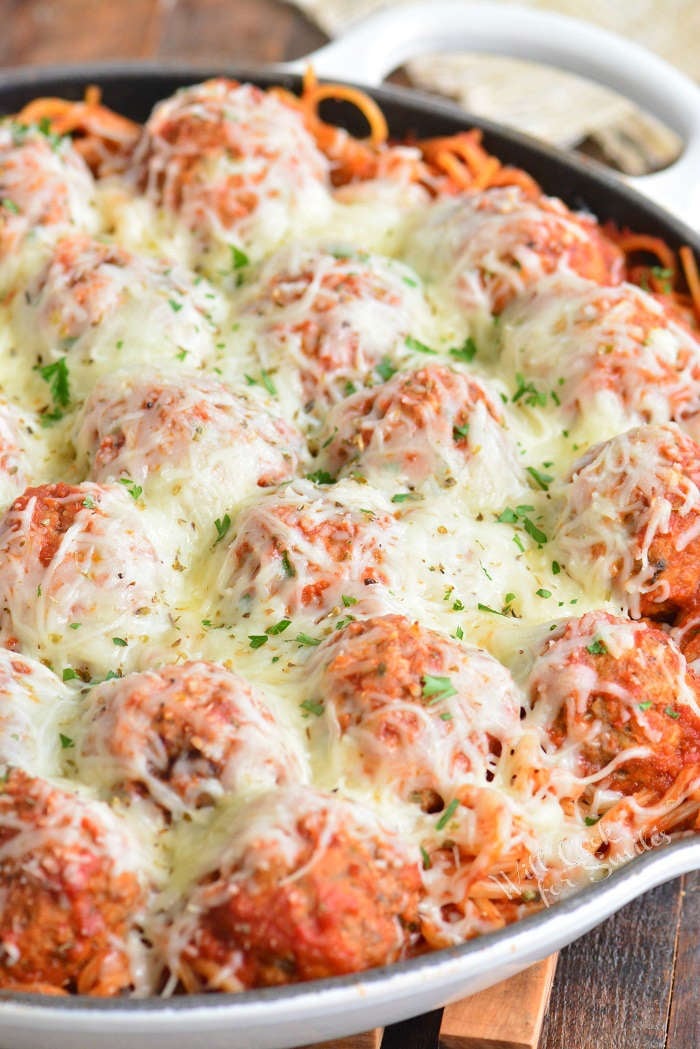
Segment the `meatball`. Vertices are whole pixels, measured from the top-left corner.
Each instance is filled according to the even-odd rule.
[[[228,550],[219,575],[218,585],[228,609],[239,614],[247,614],[255,604],[259,612],[271,606],[278,613],[292,616],[305,612],[317,619],[340,606],[344,595],[358,603],[355,612],[385,610],[388,589],[398,583],[397,546],[400,526],[379,501],[359,486],[348,481],[324,490],[307,481],[300,481],[262,498],[241,514],[237,522],[236,535]]]
[[[502,416],[489,393],[479,380],[436,363],[413,371],[401,372],[374,389],[357,393],[336,405],[329,413],[318,441],[321,448],[319,460],[332,474],[357,472],[381,484],[391,480],[400,485],[419,487],[432,479],[442,487],[450,487],[459,481],[477,500],[485,500],[490,507],[522,487],[522,479],[516,453],[505,430]]]
[[[344,765],[342,777],[359,774],[374,783],[391,785],[404,799],[420,801],[429,811],[440,810],[460,784],[485,784],[490,781],[503,744],[517,735],[522,701],[508,670],[484,650],[454,641],[400,615],[390,615],[351,623],[322,643],[313,654],[308,665],[310,706],[317,714],[311,730],[321,752],[334,751]],[[352,749],[338,750],[337,743],[341,740]]]
[[[602,592],[611,594],[635,619],[644,616],[666,620],[692,602],[700,582],[697,565],[700,552],[700,446],[674,426],[641,426],[594,447],[575,464],[571,478],[562,488],[564,503],[556,535],[570,574],[584,585],[596,584]]]
[[[567,754],[566,763],[574,779],[574,789],[592,802],[594,791],[615,791],[627,796],[640,792],[646,801],[659,799],[684,768],[700,764],[700,715],[698,681],[678,649],[663,631],[645,622],[635,622],[603,612],[591,612],[578,619],[566,621],[551,635],[534,664],[528,682],[533,711],[531,717],[540,734],[546,754]]]
[[[128,478],[158,500],[174,501],[193,519],[211,529],[214,519],[243,499],[261,489],[291,480],[306,449],[301,437],[290,425],[270,413],[245,391],[231,389],[222,384],[194,374],[169,375],[130,372],[107,377],[93,390],[77,423],[74,441],[80,462],[89,464],[89,478],[102,483]]]
[[[137,674],[98,685],[90,694],[83,737],[75,758],[85,779],[127,796],[146,794],[173,817],[215,803],[223,794],[263,788],[268,789],[303,777],[301,759],[287,744],[261,693],[241,677],[212,663],[192,662]]]
[[[700,343],[683,321],[656,297],[631,284],[603,287],[571,277],[546,280],[529,295],[513,302],[504,313],[499,328],[501,343],[501,363],[505,369],[525,377],[552,406],[559,405],[572,423],[585,427],[593,424],[596,437],[612,435],[635,424],[679,421],[700,411]]]
[[[91,174],[81,157],[72,147],[68,138],[56,140],[34,128],[6,122],[0,129],[0,259],[7,257],[23,244],[30,233],[39,233],[41,240],[70,227],[93,232],[97,230],[99,223],[94,203],[95,187]]]
[[[155,204],[176,215],[195,236],[204,252],[229,243],[257,258],[282,241],[293,230],[296,216],[303,215],[306,223],[326,217],[331,203],[328,188],[328,162],[306,129],[301,114],[274,95],[256,87],[220,78],[185,88],[157,105],[147,122],[133,158],[132,178]]]
[[[0,794],[0,878],[3,888],[0,900],[0,986],[33,988],[38,983],[73,992],[115,996],[141,984],[144,978],[136,926],[145,902],[145,892],[139,872],[132,866],[136,846],[107,806],[85,800],[17,770],[9,771]]]
[[[289,787],[252,802],[233,817],[224,843],[164,928],[164,952],[173,975],[189,990],[238,990],[248,987],[276,985],[349,973],[392,962],[404,955],[416,929],[420,874],[415,858],[396,833],[381,824],[372,812],[358,804],[305,787]]]
[[[431,315],[417,277],[409,268],[392,259],[365,253],[303,249],[295,245],[272,257],[265,266],[256,285],[242,302],[243,315],[251,319],[257,351],[265,367],[279,369],[294,385],[307,411],[320,415],[331,404],[353,392],[358,385],[377,380],[387,368],[409,357],[413,338],[420,345],[431,339]]]
[[[572,212],[558,199],[543,196],[534,201],[518,187],[492,189],[438,201],[414,226],[405,254],[406,259],[426,279],[446,281],[458,305],[468,313],[482,312],[500,314],[509,301],[550,273],[574,272],[599,284],[616,284],[622,279],[624,270],[622,253],[602,232],[592,216]]]
[[[166,571],[144,529],[138,509],[125,489],[119,486],[71,485],[60,483],[29,488],[17,498],[0,522],[0,639],[5,645],[38,657],[58,667],[70,664],[82,672],[103,674],[110,670],[133,667],[144,644],[162,637],[169,624],[162,596],[167,580]]]
[[[38,661],[0,647],[0,764],[17,766],[34,775],[58,776],[61,767],[60,720],[69,716],[72,711],[72,703],[69,689],[54,673]]]
[[[195,367],[214,351],[215,339],[227,310],[222,295],[206,282],[173,262],[134,255],[120,247],[77,234],[60,239],[47,263],[29,280],[24,294],[13,299],[11,317],[17,341],[41,363],[55,362],[65,357],[72,382],[78,381],[79,392],[86,392],[98,377],[121,366],[141,366],[145,360]]]

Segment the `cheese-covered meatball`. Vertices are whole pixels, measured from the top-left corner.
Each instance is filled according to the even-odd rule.
[[[503,314],[499,328],[502,366],[514,376],[522,375],[551,407],[560,406],[569,423],[591,428],[596,440],[641,423],[664,423],[681,420],[700,411],[700,341],[668,306],[639,287],[627,283],[605,288],[570,276],[545,281],[530,294],[513,302]]]
[[[70,717],[73,706],[69,689],[52,671],[36,660],[4,648],[0,648],[0,764],[16,766],[34,775],[59,776],[61,765],[61,720]]]
[[[430,811],[442,809],[460,784],[485,784],[491,781],[501,748],[518,733],[522,700],[508,670],[484,650],[455,641],[396,614],[350,623],[321,644],[309,660],[307,689],[314,714],[311,732],[325,763],[329,751],[337,754],[343,776],[365,778],[374,784],[388,785],[406,799],[419,801]]]
[[[163,595],[167,580],[166,570],[143,527],[141,516],[129,494],[119,486],[57,484],[29,488],[17,498],[0,522],[0,637],[4,644],[48,661],[55,667],[71,666],[95,675],[136,665],[143,646],[162,637],[169,626]]]
[[[212,529],[214,519],[260,489],[291,480],[306,449],[300,434],[291,426],[268,411],[248,391],[231,388],[195,373],[167,374],[134,372],[111,375],[94,388],[77,423],[74,441],[80,462],[88,469],[90,479],[100,482],[114,482],[127,478],[144,489],[147,497],[179,506],[189,519]]]
[[[312,250],[294,245],[268,260],[252,290],[242,301],[243,314],[252,322],[256,349],[265,368],[276,370],[293,385],[306,410],[320,416],[328,406],[353,392],[359,385],[378,381],[384,372],[410,356],[411,346],[430,340],[431,316],[417,276],[407,266],[383,256],[351,251]]]
[[[83,393],[102,375],[123,366],[140,366],[146,360],[195,367],[214,352],[215,338],[227,310],[222,295],[207,282],[173,262],[133,254],[116,245],[103,243],[80,234],[60,239],[47,263],[29,280],[23,293],[13,299],[11,317],[17,341],[22,344],[23,352],[45,365],[65,357],[71,381],[79,386],[76,392]]]
[[[232,245],[256,258],[281,242],[293,229],[298,215],[307,222],[326,216],[331,201],[328,191],[328,161],[318,149],[299,112],[274,95],[255,86],[218,78],[183,89],[156,105],[134,154],[132,176],[149,199],[178,217],[194,235],[205,257],[219,246]]]
[[[304,613],[317,618],[342,605],[342,595],[358,603],[354,611],[386,610],[387,591],[398,582],[397,542],[401,528],[379,499],[349,481],[327,489],[303,480],[262,498],[241,513],[236,523],[236,533],[219,574],[218,585],[227,609],[238,615],[273,608],[277,617]]]
[[[94,202],[95,185],[89,170],[80,156],[72,147],[68,138],[58,139],[35,128],[6,122],[0,128],[0,259],[7,258],[24,244],[29,234],[42,240],[49,240],[70,228],[92,232],[97,230],[99,221]]]
[[[570,480],[562,486],[563,506],[556,537],[570,574],[584,585],[594,585],[620,603],[635,619],[642,615],[665,620],[693,602],[700,580],[697,561],[700,554],[700,446],[672,424],[665,426],[645,426],[626,432],[590,449],[575,465]]]
[[[369,810],[356,803],[303,787],[290,787],[258,799],[236,813],[228,826],[224,841],[164,929],[164,952],[171,972],[187,990],[229,990],[283,984],[355,972],[400,959],[415,935],[421,874],[412,851]]]
[[[468,313],[482,312],[500,314],[509,301],[548,274],[573,272],[601,284],[615,284],[621,280],[624,272],[622,253],[603,233],[595,220],[587,214],[571,212],[560,200],[544,196],[534,200],[517,186],[486,190],[437,201],[414,225],[405,254],[406,259],[427,280],[445,282],[457,304]]]
[[[399,373],[374,389],[360,392],[342,401],[330,411],[318,439],[320,447],[319,461],[331,473],[360,474],[379,484],[393,483],[416,488],[430,481],[447,488],[459,483],[475,502],[484,501],[491,507],[523,486],[515,449],[505,428],[503,417],[482,381],[438,363],[419,369]]]
[[[0,879],[3,889],[0,895],[0,987],[33,988],[38,983],[73,992],[98,995],[119,995],[134,988],[145,991],[143,955],[136,928],[146,903],[143,879],[136,867],[137,847],[108,807],[99,802],[91,802],[13,769],[6,777],[0,797]]]
[[[301,758],[288,743],[265,701],[264,695],[240,676],[213,663],[191,662],[130,675],[100,684],[89,694],[83,737],[75,756],[83,778],[129,798],[143,793],[175,817],[214,803],[225,794],[272,788],[303,777]]]
[[[644,622],[635,622],[603,612],[591,612],[578,619],[564,621],[547,641],[532,668],[528,684],[532,708],[532,723],[537,726],[546,755],[566,754],[565,767],[572,777],[571,793],[583,795],[595,804],[605,804],[604,791],[615,791],[628,796],[640,791],[645,801],[662,796],[684,767],[700,766],[700,714],[698,682],[679,650],[662,631]]]

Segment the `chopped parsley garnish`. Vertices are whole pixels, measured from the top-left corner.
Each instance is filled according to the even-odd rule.
[[[545,588],[538,588],[535,595],[545,599],[551,598],[552,592]]]
[[[403,275],[402,279],[405,284],[410,287],[418,287],[418,281],[412,278]]]
[[[477,609],[480,611],[498,615],[505,615],[505,613],[480,602],[477,605]]]
[[[473,338],[469,335],[461,347],[454,347],[449,350],[449,354],[455,359],[469,363],[473,360],[477,353],[477,347]]]
[[[356,385],[353,382],[349,381],[345,383],[344,390],[344,396],[350,396],[355,393],[357,389]]]
[[[122,647],[127,647],[128,643],[126,639],[119,637],[112,637],[112,641],[115,646]]]
[[[79,622],[74,622],[70,624],[69,623],[69,628],[73,630],[77,630],[81,627],[81,623]]]
[[[667,268],[656,266],[651,268],[650,273],[653,278],[661,284],[661,292],[664,294],[670,294],[672,289],[673,271]]]
[[[37,365],[35,369],[39,372],[42,379],[48,384],[54,404],[54,411],[42,414],[42,426],[60,420],[64,414],[62,409],[67,408],[70,402],[69,374],[66,356],[53,363],[43,366]]]
[[[454,696],[457,692],[450,678],[445,676],[438,676],[426,674],[422,678],[422,698],[429,698],[434,697],[434,702]]]
[[[183,307],[183,303],[177,301],[169,297],[168,302],[173,312],[179,312]]]
[[[553,575],[558,575],[561,571],[561,567],[559,563],[555,560],[553,560],[551,566],[551,570]]]
[[[261,369],[261,383],[271,396],[277,396],[277,389],[269,373],[265,369]]]
[[[283,619],[266,629],[266,634],[272,636],[277,636],[284,632],[291,624],[291,619]]]
[[[596,817],[586,816],[584,819],[586,826],[594,826],[600,820],[600,816]]]
[[[59,733],[59,736],[62,749],[69,749],[75,747],[74,741],[72,738],[62,733]]]
[[[384,383],[389,380],[398,370],[386,356],[375,366],[375,370]]]
[[[231,519],[229,514],[227,513],[220,519],[216,519],[214,523],[217,535],[214,545],[216,545],[223,540],[229,529],[231,524]]]
[[[391,502],[395,504],[400,504],[409,501],[417,501],[422,498],[418,493],[412,492],[406,492],[404,493],[397,493],[391,497]]]
[[[300,705],[301,710],[305,712],[303,716],[307,718],[311,715],[318,717],[322,716],[324,709],[324,705],[323,701],[316,701],[308,699],[301,702]]]
[[[676,720],[680,718],[680,713],[668,705],[664,710],[664,714],[673,719]]]
[[[439,716],[441,720],[446,721],[451,721],[453,717],[453,715],[449,712],[442,712]]]
[[[354,597],[347,595],[342,595],[342,603],[344,607],[350,607],[357,604],[358,599]]]
[[[586,651],[593,655],[605,655],[608,651],[604,642],[597,637],[592,643],[586,646]]]
[[[453,439],[456,443],[463,439],[467,438],[469,433],[469,423],[458,426],[453,426]]]
[[[234,245],[230,245],[231,259],[231,266],[234,271],[238,271],[246,267],[251,263],[246,253]]]
[[[654,702],[651,701],[645,701],[638,704],[639,710],[645,711],[651,708]]]
[[[461,626],[458,626],[455,632],[454,637],[459,640],[464,640],[464,632]]]
[[[515,394],[511,398],[513,404],[523,399],[525,404],[531,407],[537,407],[546,406],[547,400],[547,396],[545,392],[537,390],[532,381],[526,381],[524,377],[521,373],[516,373],[516,380],[517,386]]]
[[[425,354],[432,355],[437,355],[437,351],[428,346],[416,338],[410,335],[407,335],[405,341],[405,345],[411,350]]]
[[[552,475],[542,472],[531,466],[527,466],[526,470],[535,481],[538,486],[544,491],[548,491],[549,485],[554,479]]]
[[[436,824],[436,830],[443,830],[456,811],[459,805],[458,799],[454,798],[445,809],[440,818]]]
[[[63,669],[62,676],[62,680],[65,682],[77,679],[79,676],[75,670],[71,667],[67,667]]]
[[[82,502],[82,507],[90,509],[95,509],[96,505],[95,501],[93,497],[88,495],[84,498]]]
[[[187,358],[188,351],[184,349],[180,349],[175,355],[179,361],[183,361]]]
[[[284,573],[288,578],[296,577],[296,571],[289,558],[288,552],[285,550],[282,554],[281,560]]]
[[[250,647],[253,649],[257,649],[261,647],[266,644],[268,640],[268,634],[264,634],[262,635],[250,635],[248,636]]]
[[[321,485],[331,485],[336,483],[336,478],[327,471],[320,469],[306,474],[306,479],[310,480],[315,483]]]
[[[355,621],[355,617],[352,615],[347,615],[339,619],[335,625],[335,630],[341,630],[352,622]]]
[[[321,643],[320,639],[311,636],[305,633],[301,633],[296,636],[295,640],[298,644],[304,646],[317,646]]]
[[[528,515],[535,510],[533,506],[526,504],[522,504],[513,508],[508,506],[496,517],[497,523],[520,524],[528,535],[539,544],[543,544],[547,542],[547,536],[532,520]]]
[[[3,198],[0,202],[0,206],[4,209],[15,215],[20,213],[20,210],[16,203],[11,200],[7,198]]]
[[[456,599],[452,605],[452,610],[458,612],[464,610],[464,602],[460,599]]]
[[[422,859],[423,869],[427,870],[431,869],[432,865],[429,854],[425,848],[421,844],[420,849]]]
[[[138,500],[141,496],[143,492],[143,488],[135,483],[135,482],[128,477],[119,478],[119,483],[124,486],[134,500]]]

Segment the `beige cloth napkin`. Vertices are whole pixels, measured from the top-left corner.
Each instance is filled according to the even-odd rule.
[[[572,147],[586,140],[590,151],[597,152],[629,174],[638,174],[664,166],[679,153],[680,143],[675,135],[627,101],[605,89],[562,72],[517,60],[470,54],[417,57],[406,66],[412,82],[423,89],[440,92],[461,102],[467,110],[519,128],[563,148]],[[700,0],[586,0],[523,0],[527,6],[553,10],[587,19],[640,43],[662,56],[690,76],[700,81]],[[331,36],[338,35],[346,26],[379,7],[399,5],[407,0],[291,0]]]

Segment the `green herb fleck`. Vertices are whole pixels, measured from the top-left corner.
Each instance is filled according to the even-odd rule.
[[[535,481],[538,486],[544,491],[548,491],[549,485],[554,479],[552,475],[542,472],[531,466],[527,466],[526,470]]]
[[[535,595],[545,599],[551,598],[552,592],[545,588],[538,588]]]
[[[128,477],[119,478],[119,483],[123,485],[134,500],[138,500],[141,496],[143,492],[143,488],[135,483],[135,482]]]
[[[65,682],[77,679],[79,675],[77,673],[74,669],[70,667],[63,668],[62,676],[62,680]]]
[[[435,702],[458,694],[450,678],[445,676],[438,676],[426,674],[422,678],[422,698],[428,698],[435,697]]]
[[[456,811],[459,805],[458,799],[454,798],[449,804],[440,817],[440,818],[436,824],[436,830],[440,831],[443,830]]]
[[[11,213],[16,215],[20,213],[20,209],[15,202],[7,198],[3,198],[0,202],[0,206]]]
[[[250,647],[253,649],[257,649],[261,647],[266,644],[268,640],[268,634],[264,634],[262,635],[250,635],[248,636]]]
[[[336,483],[336,478],[327,471],[320,469],[306,474],[306,479],[320,485],[331,485]]]
[[[220,519],[216,519],[214,523],[217,535],[214,545],[216,545],[223,540],[229,529],[231,524],[231,519],[229,514],[227,513]]]
[[[398,370],[386,356],[375,366],[375,370],[384,383],[389,380]]]
[[[122,647],[127,647],[128,643],[126,639],[119,637],[112,637],[112,641],[115,646]]]
[[[168,302],[173,312],[179,312],[183,307],[183,303],[177,301],[169,297]]]
[[[291,619],[283,619],[266,629],[266,634],[272,636],[277,636],[284,632],[291,624]]]
[[[300,705],[301,710],[305,712],[303,716],[307,718],[311,715],[318,717],[322,716],[324,709],[324,705],[323,701],[316,701],[307,699],[301,702]]]
[[[458,347],[454,347],[449,350],[449,355],[458,360],[463,361],[468,363],[472,361],[478,352],[476,344],[472,337],[468,336],[462,346]]]
[[[358,599],[352,596],[346,595],[342,595],[342,603],[344,607],[351,607],[358,603]]]
[[[586,650],[593,655],[605,655],[608,651],[604,642],[597,637],[592,643],[586,646]]]
[[[298,644],[302,646],[317,646],[321,643],[319,639],[312,637],[305,633],[301,633],[296,636],[295,640]]]
[[[282,554],[281,559],[284,573],[288,578],[292,578],[296,576],[296,571],[289,558],[288,551],[285,550]]]
[[[672,719],[676,720],[680,718],[680,713],[669,706],[664,709],[664,713]]]
[[[62,749],[69,749],[75,746],[73,739],[63,733],[59,733],[59,736]]]
[[[425,354],[432,355],[437,355],[437,351],[428,346],[416,338],[410,335],[407,335],[405,341],[405,345],[411,350]]]

